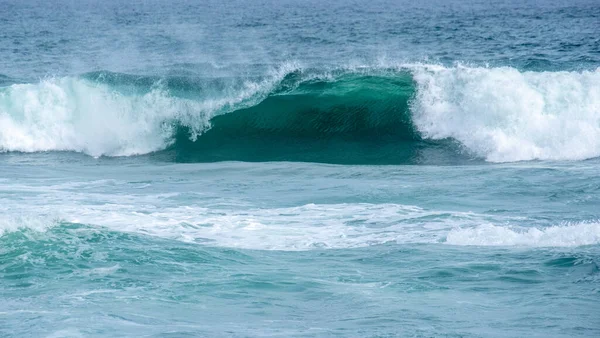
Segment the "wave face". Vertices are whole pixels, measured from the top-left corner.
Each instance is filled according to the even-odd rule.
[[[453,163],[459,157],[451,142],[423,140],[412,124],[409,101],[414,97],[414,83],[410,73],[401,71],[392,73],[375,75],[354,73],[343,73],[327,77],[319,76],[313,77],[295,73],[287,75],[271,93],[259,103],[228,114],[218,115],[211,120],[211,128],[198,138],[190,138],[188,128],[180,128],[174,146],[166,154],[173,155],[177,161],[187,162],[229,160],[258,161],[302,161],[347,164]]]
[[[183,77],[158,78],[101,72],[75,77],[45,79],[36,84],[14,84],[0,88],[0,148],[5,151],[35,152],[42,151],[74,151],[96,156],[125,156],[145,154],[174,161],[211,161],[228,160],[261,161],[278,160],[355,164],[453,163],[481,159],[492,162],[531,160],[580,160],[600,156],[600,70],[575,72],[521,72],[512,68],[478,68],[459,66],[404,65],[385,69],[365,68],[324,72],[301,70],[291,64],[263,76],[250,79],[221,78],[213,79],[195,79]]]

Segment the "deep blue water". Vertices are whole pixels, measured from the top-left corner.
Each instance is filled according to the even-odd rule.
[[[600,337],[600,4],[596,1],[228,1],[5,1],[0,3],[0,337]]]

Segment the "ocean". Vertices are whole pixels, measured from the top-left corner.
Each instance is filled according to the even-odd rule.
[[[131,1],[1,0],[0,9],[0,337],[600,337],[600,3],[596,0],[421,0],[333,0]]]

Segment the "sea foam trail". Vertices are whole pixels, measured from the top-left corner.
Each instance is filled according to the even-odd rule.
[[[451,68],[426,66],[413,67],[414,78],[418,85],[417,95],[413,103],[413,122],[424,138],[436,139],[452,138],[463,144],[469,151],[492,162],[501,162],[539,159],[544,160],[581,160],[600,156],[600,67],[594,71],[570,72],[520,72],[513,68],[472,68],[461,66]]]
[[[429,210],[410,205],[357,203],[343,204],[308,204],[295,207],[230,210],[214,209],[192,205],[174,207],[156,208],[153,204],[166,197],[161,195],[145,196],[109,196],[104,204],[41,205],[34,213],[29,206],[18,206],[0,207],[8,215],[0,219],[0,236],[19,231],[42,233],[65,224],[78,224],[111,231],[140,234],[203,245],[246,249],[265,250],[298,251],[320,249],[346,249],[388,244],[423,244],[468,246],[573,247],[600,244],[600,222],[584,222],[561,226],[533,227],[500,226],[489,223],[489,216],[471,213]],[[494,223],[505,223],[508,219],[496,219]],[[9,216],[14,213],[27,216]]]

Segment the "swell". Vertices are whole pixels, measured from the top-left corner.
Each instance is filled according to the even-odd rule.
[[[459,163],[475,160],[498,162],[526,160],[579,160],[600,156],[600,70],[573,72],[522,72],[510,67],[491,68],[459,66],[449,67],[418,64],[383,68],[371,67],[323,71],[298,68],[294,65],[284,65],[261,76],[247,77],[142,76],[105,72],[95,72],[76,77],[50,78],[31,84],[11,84],[0,88],[0,149],[7,151],[36,152],[41,151],[74,151],[96,156],[121,156],[144,155],[161,160],[186,162],[231,160],[254,161],[305,161],[348,164],[382,164]]]

